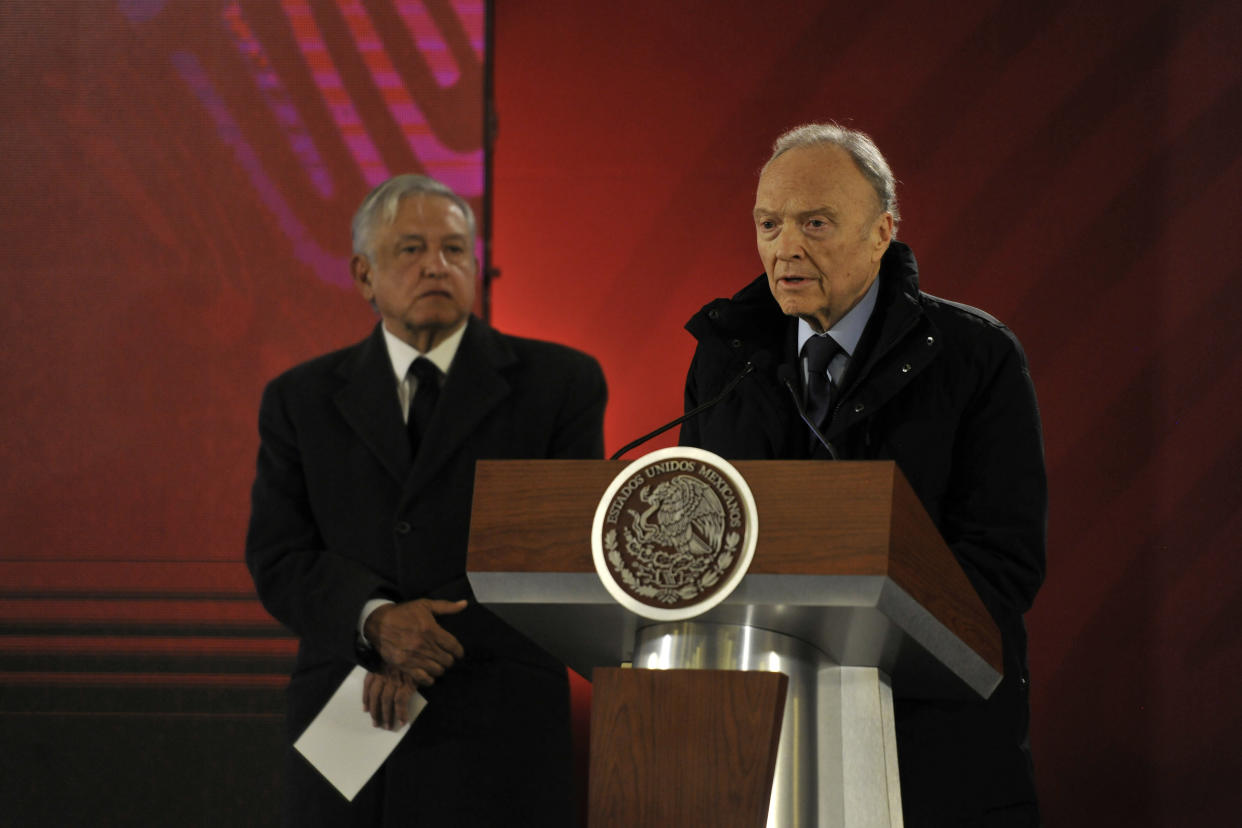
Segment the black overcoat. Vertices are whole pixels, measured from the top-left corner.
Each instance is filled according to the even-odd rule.
[[[1012,810],[1026,814],[996,824],[1022,824],[1035,810],[1035,791],[1028,739],[1029,691],[1024,615],[1044,578],[1047,497],[1041,426],[1032,382],[1019,341],[1004,325],[981,311],[919,292],[916,260],[907,245],[894,241],[882,259],[878,302],[834,402],[825,434],[843,460],[894,459],[912,486],[1002,631],[1005,678],[989,700],[971,703],[923,702],[899,698],[895,702],[901,782],[906,825],[957,825]],[[699,342],[686,381],[686,410],[712,397],[751,360],[758,366],[724,401],[682,426],[681,444],[705,448],[730,459],[828,458],[799,418],[788,390],[780,383],[781,366],[796,364],[796,321],[783,315],[770,292],[765,274],[732,297],[709,302],[686,326]]]

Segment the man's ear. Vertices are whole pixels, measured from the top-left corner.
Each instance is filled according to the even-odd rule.
[[[359,291],[368,302],[373,301],[374,290],[371,281],[371,270],[368,258],[361,254],[355,254],[350,260],[349,266],[352,280]]]
[[[879,262],[888,248],[893,238],[893,217],[891,212],[885,211],[876,221],[872,229],[873,253],[872,262]]]

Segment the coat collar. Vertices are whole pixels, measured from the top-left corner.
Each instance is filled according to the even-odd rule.
[[[766,274],[762,274],[728,299],[717,299],[706,305],[690,319],[685,328],[701,342],[713,336],[742,340],[738,350],[748,358],[755,350],[783,347],[786,342],[789,318],[782,313],[769,288]],[[902,304],[917,313],[919,292],[918,269],[912,250],[906,244],[893,240],[884,255],[879,275],[881,290],[876,307],[892,306],[900,295],[906,300]]]
[[[409,442],[396,391],[393,371],[379,324],[352,356],[337,369],[344,382],[334,398],[339,411],[361,440],[396,480],[404,484],[407,495],[417,491],[429,481],[461,446],[476,427],[512,390],[502,371],[517,359],[505,339],[479,319],[471,316],[450,370],[415,464],[411,462]]]
[[[923,315],[921,306],[917,265],[913,253],[907,245],[893,241],[883,260],[879,277],[879,294],[874,312],[863,334],[842,390],[848,392],[848,387],[861,381],[884,355],[899,343],[916,326]]]
[[[762,425],[773,445],[782,446],[795,413],[787,392],[776,377],[779,364],[795,360],[796,323],[782,313],[770,291],[765,273],[752,281],[730,299],[717,299],[702,308],[685,326],[701,344],[722,359],[727,377],[760,352],[769,351],[769,376],[754,384],[760,389],[753,398],[763,409]],[[917,262],[911,249],[903,243],[893,240],[883,258],[879,275],[880,291],[873,317],[867,327],[843,387],[841,402],[846,402],[867,376],[878,370],[876,365],[922,323],[926,323],[919,287]],[[865,417],[889,399],[928,363],[940,347],[934,335],[927,348],[921,349],[907,371],[899,372],[896,378],[871,387],[868,400],[855,410],[856,400],[831,424],[829,439]]]
[[[880,291],[875,311],[866,329],[840,390],[840,399],[834,406],[834,415],[825,435],[834,442],[847,430],[865,421],[886,405],[931,363],[942,347],[938,329],[924,311],[923,296],[919,290],[917,265],[912,252],[906,245],[894,241],[881,264]]]

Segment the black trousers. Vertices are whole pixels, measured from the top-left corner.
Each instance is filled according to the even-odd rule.
[[[494,828],[498,826],[544,826],[570,828],[574,821],[568,682],[564,671],[499,658],[473,662],[467,658],[426,691],[428,705],[375,776],[362,789],[352,803],[345,800],[299,753],[289,748],[285,771],[284,823],[288,828],[341,827],[450,826],[454,828]]]

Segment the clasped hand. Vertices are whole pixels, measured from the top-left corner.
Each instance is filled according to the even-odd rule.
[[[464,656],[464,650],[455,637],[438,624],[435,616],[459,613],[468,606],[465,600],[453,602],[431,599],[420,599],[403,603],[380,606],[366,618],[364,629],[365,636],[385,662],[385,671],[381,673],[368,673],[364,685],[364,710],[371,714],[374,726],[397,730],[408,721],[410,702],[417,688],[429,686],[459,659]]]

